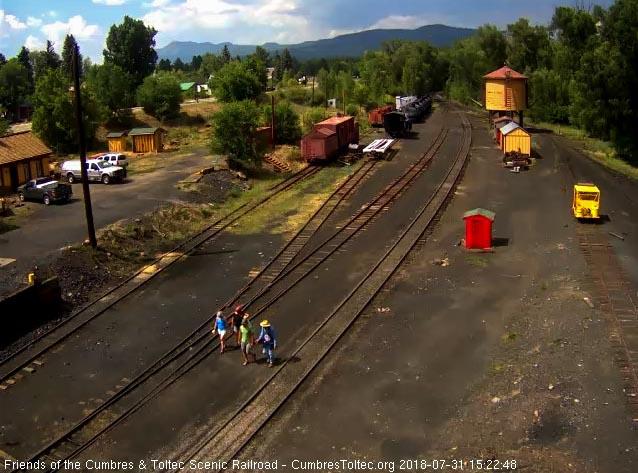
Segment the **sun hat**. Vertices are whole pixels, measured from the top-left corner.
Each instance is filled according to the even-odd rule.
[[[260,322],[260,326],[263,327],[270,327],[270,324],[268,320],[262,320],[264,321]]]

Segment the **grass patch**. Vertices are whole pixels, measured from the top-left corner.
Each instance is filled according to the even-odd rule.
[[[20,228],[19,226],[14,224],[15,223],[7,222],[4,218],[0,220],[0,234],[2,234]]]
[[[558,135],[563,136],[573,141],[577,141],[581,147],[581,151],[593,160],[614,171],[631,178],[638,180],[638,167],[633,166],[617,156],[611,143],[597,139],[589,137],[585,131],[572,126],[559,125],[550,123],[541,122],[537,123],[531,123],[534,127],[547,129]]]
[[[479,255],[470,255],[466,257],[466,259],[467,263],[473,266],[477,267],[484,268],[488,266],[488,261],[486,257]]]
[[[236,234],[247,235],[267,231],[273,234],[291,233],[300,229],[340,183],[355,169],[353,166],[347,168],[327,167],[312,178],[298,185],[276,198],[267,205],[253,212],[242,219],[230,231]]]
[[[518,338],[518,334],[517,333],[509,332],[501,336],[501,341],[504,343],[509,343],[513,342]]]
[[[164,168],[174,160],[186,157],[192,156],[194,153],[184,153],[176,154],[164,153],[159,155],[153,154],[138,157],[132,156],[128,158],[129,164],[127,171],[128,175],[137,175],[152,172]]]

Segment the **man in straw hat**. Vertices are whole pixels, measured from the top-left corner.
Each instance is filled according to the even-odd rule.
[[[270,324],[268,320],[263,320],[260,324],[261,328],[259,336],[256,343],[262,343],[262,353],[267,356],[267,361],[268,367],[272,367],[274,360],[274,352],[277,345],[274,328]]]

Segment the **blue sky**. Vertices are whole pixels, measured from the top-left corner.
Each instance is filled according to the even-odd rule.
[[[413,28],[428,24],[440,23],[452,26],[477,27],[487,22],[503,27],[521,17],[528,17],[533,23],[548,24],[556,5],[561,4],[573,5],[572,1],[538,0],[527,2],[508,0],[56,0],[0,0],[0,51],[8,57],[14,56],[23,44],[32,49],[41,49],[47,39],[53,40],[59,52],[66,34],[72,33],[79,42],[82,53],[101,63],[105,37],[111,25],[120,23],[125,15],[141,19],[158,30],[157,46],[161,47],[173,40],[222,42],[227,41],[239,44],[260,44],[270,41],[293,43],[335,36],[339,34],[373,28]],[[600,4],[608,6],[613,0],[599,0]]]

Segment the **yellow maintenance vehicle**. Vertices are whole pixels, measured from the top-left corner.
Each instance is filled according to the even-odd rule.
[[[574,185],[573,200],[573,215],[578,219],[599,219],[600,191],[594,184],[588,183],[579,183]]]

